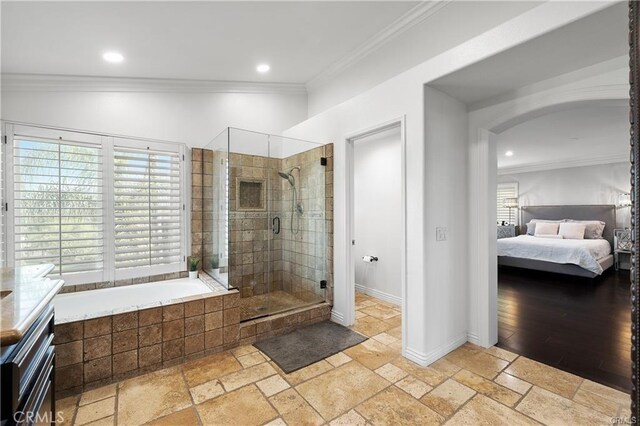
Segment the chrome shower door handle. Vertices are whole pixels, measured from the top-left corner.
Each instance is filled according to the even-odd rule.
[[[279,234],[280,232],[280,218],[278,217],[274,217],[272,221],[272,228],[273,234]]]

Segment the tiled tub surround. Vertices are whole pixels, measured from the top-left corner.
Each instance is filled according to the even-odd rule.
[[[189,277],[188,276],[188,271],[185,271],[132,278],[110,281],[72,285],[64,285],[59,294],[78,292],[92,290],[126,286],[140,284],[150,283]]]
[[[56,368],[57,390],[58,396],[73,394],[108,383],[148,372],[237,346],[240,338],[239,292],[223,290],[219,292],[212,292],[127,308],[111,314],[89,319],[56,323],[55,330],[55,340],[57,355]],[[95,293],[104,292],[96,289]]]
[[[168,303],[188,297],[212,293],[221,293],[227,290],[212,282],[207,283],[199,279],[182,278],[173,280],[140,284],[123,288],[110,288],[57,295],[53,301],[56,311],[56,322],[62,323],[67,322],[90,319],[102,316],[122,313],[148,307],[159,306],[164,303]]]

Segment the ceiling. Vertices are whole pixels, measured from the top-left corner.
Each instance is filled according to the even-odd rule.
[[[538,117],[513,127],[497,136],[497,156],[499,169],[528,168],[539,166],[543,168],[555,168],[554,165],[567,167],[573,165],[604,162],[616,158],[621,162],[629,156],[629,132],[628,107],[621,102],[619,106],[590,106],[559,111]],[[506,151],[513,151],[513,157],[505,156]]]
[[[2,2],[2,72],[69,75],[238,81],[305,83],[372,37],[419,3],[401,1],[305,2],[108,2]],[[117,65],[104,62],[101,55],[107,50],[117,50],[125,56],[125,61]],[[271,64],[271,72],[258,75],[255,67],[260,63]]]
[[[624,3],[617,3],[601,11],[525,43],[432,82],[430,86],[449,94],[467,104],[473,109],[473,104],[537,82],[628,54],[628,5]]]

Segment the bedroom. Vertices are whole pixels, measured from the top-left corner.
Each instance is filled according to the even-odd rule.
[[[562,369],[626,391],[630,367],[629,252],[625,244],[630,235],[630,167],[627,150],[626,108],[613,102],[590,102],[573,108],[552,112],[526,121],[500,134],[497,139],[498,184],[497,189],[498,311],[498,346]]]

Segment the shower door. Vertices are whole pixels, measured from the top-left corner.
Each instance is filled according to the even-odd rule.
[[[275,188],[271,212],[274,222],[280,224],[280,232],[272,234],[272,273],[270,311],[276,313],[324,301],[325,297],[327,247],[326,219],[325,215],[326,163],[325,146],[311,142],[275,136],[269,136],[271,161],[275,170],[270,173],[271,179]]]

